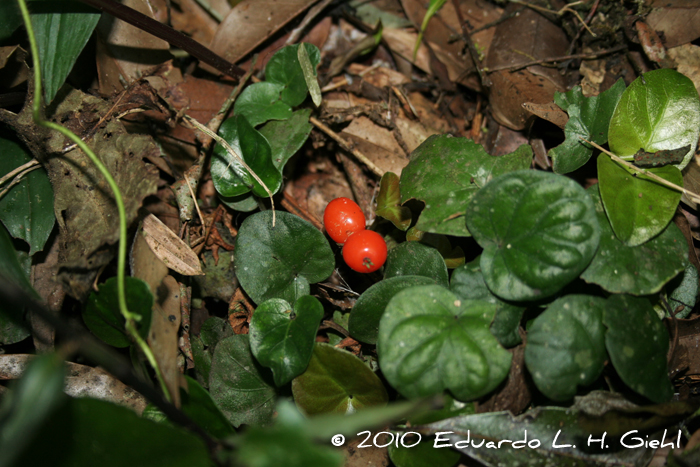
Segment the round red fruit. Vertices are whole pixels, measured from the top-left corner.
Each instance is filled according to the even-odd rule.
[[[386,242],[380,234],[370,230],[363,230],[349,237],[343,248],[342,252],[343,258],[348,266],[356,272],[365,273],[370,273],[375,271],[382,267],[386,260],[387,256],[387,249]]]
[[[341,244],[345,243],[350,236],[365,229],[366,223],[364,214],[358,205],[353,201],[344,197],[333,199],[328,205],[324,212],[324,227],[331,238],[336,242]]]

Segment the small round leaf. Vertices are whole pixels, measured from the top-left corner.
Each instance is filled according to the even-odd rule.
[[[333,252],[323,234],[308,222],[292,214],[278,211],[276,215],[276,226],[272,228],[272,211],[264,211],[248,217],[242,224],[236,239],[236,251],[235,265],[236,273],[241,285],[255,303],[261,303],[272,298],[281,298],[291,303],[295,302],[298,296],[309,294],[309,284],[318,282],[327,278],[333,271],[335,264]]]
[[[418,242],[404,242],[390,250],[387,259],[384,275],[385,279],[400,276],[414,275],[423,276],[433,279],[439,285],[448,286],[448,274],[446,264],[439,252],[435,249]]]
[[[273,55],[268,62],[265,69],[266,82],[276,83],[285,86],[281,93],[281,100],[291,107],[299,106],[305,99],[308,91],[308,87],[300,64],[298,58],[298,48],[301,44],[294,44],[282,48]],[[314,71],[320,62],[320,50],[315,46],[305,42],[303,45],[307,53]]]
[[[385,405],[388,400],[387,392],[379,378],[361,360],[350,353],[327,344],[317,343],[307,369],[303,374],[293,380],[292,387],[295,402],[299,408],[309,415],[334,412],[345,414],[350,414],[361,408],[370,406]]]
[[[284,120],[289,119],[292,115],[292,110],[290,106],[281,100],[280,96],[285,87],[281,84],[266,81],[252,84],[245,88],[236,101],[234,105],[234,111],[235,115],[245,116],[252,126],[254,127],[269,120]]]
[[[574,181],[564,176],[531,170],[510,173],[492,180],[474,196],[467,211],[467,227],[479,244],[484,248],[480,264],[487,285],[494,294],[506,300],[535,300],[552,296],[581,273],[593,257],[599,242],[600,230],[593,203],[583,188]]]
[[[445,288],[435,285],[427,285],[403,290],[390,301],[380,323],[378,342],[378,350],[380,366],[389,383],[405,397],[416,398],[436,394],[448,389],[458,400],[471,400],[489,393],[508,375],[512,356],[503,349],[488,329],[496,310],[496,305],[483,301],[463,301]]]
[[[296,302],[293,311],[289,303],[281,299],[273,299],[266,301],[256,308],[250,323],[250,344],[253,354],[262,365],[272,369],[275,383],[278,387],[286,384],[305,370],[311,358],[317,330],[324,313],[323,306],[316,298],[310,295],[306,295],[299,298]]]

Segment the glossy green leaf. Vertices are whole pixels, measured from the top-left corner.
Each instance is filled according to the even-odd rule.
[[[206,390],[196,381],[188,376],[184,375],[185,380],[187,383],[187,391],[180,387],[181,401],[181,405],[180,410],[194,422],[211,436],[219,439],[235,433],[232,425],[219,409],[208,391]]]
[[[287,162],[303,145],[306,141],[313,127],[309,122],[309,118],[311,113],[311,109],[301,109],[294,112],[289,120],[277,121],[271,121],[262,126],[259,131],[267,140],[270,146],[272,161],[276,168],[281,172]]]
[[[448,286],[448,276],[446,264],[439,252],[434,248],[430,247],[418,242],[404,242],[393,248],[389,251],[386,263],[384,277],[387,279],[399,276],[424,276],[432,279],[439,285],[446,287]]]
[[[402,171],[400,183],[401,203],[414,198],[424,202],[425,206],[416,225],[422,231],[459,236],[470,236],[469,231],[465,228],[464,219],[467,209],[467,203],[478,189],[483,186],[492,178],[511,171],[529,168],[532,157],[532,152],[529,146],[522,146],[513,153],[498,157],[491,156],[478,144],[469,139],[453,137],[449,135],[435,135],[430,137],[411,153],[409,164]]]
[[[536,386],[543,393],[552,400],[562,401],[570,399],[577,393],[577,387],[590,385],[598,378],[602,371],[607,356],[605,348],[605,329],[603,325],[603,313],[606,307],[606,299],[587,295],[568,295],[555,301],[547,307],[546,311],[536,318],[528,329],[527,345],[525,349],[525,362]]]
[[[377,204],[376,215],[384,218],[392,222],[396,228],[403,231],[407,230],[411,223],[412,218],[412,214],[409,208],[400,205],[401,201],[399,186],[400,181],[398,176],[392,172],[386,172],[382,177],[380,183],[380,189],[377,198]]]
[[[252,127],[245,117],[235,116],[223,122],[218,133],[230,144],[235,151],[258,176],[273,194],[280,188],[282,181],[282,175],[272,162],[270,146],[265,137]],[[238,158],[232,155],[222,146],[217,144],[214,150],[211,170],[213,182],[218,193],[225,197],[234,197],[243,195],[251,191],[259,197],[268,197],[267,192],[259,182],[255,180],[241,163]]]
[[[607,142],[609,123],[615,108],[625,88],[624,80],[619,79],[611,88],[597,96],[584,97],[580,86],[576,86],[572,90],[565,93],[556,92],[554,98],[555,103],[568,113],[569,117],[565,129],[566,141],[548,152],[553,162],[553,172],[561,174],[571,172],[583,166],[592,156],[593,148],[588,144],[581,140],[582,138],[601,145]]]
[[[700,99],[693,83],[690,79],[672,69],[659,69],[645,73],[630,84],[623,94],[610,121],[609,136],[609,145],[612,152],[621,157],[631,160],[640,148],[647,152],[676,149],[690,144],[690,149],[677,167],[682,170],[691,160],[696,148],[700,131]]]
[[[659,234],[671,221],[675,213],[682,194],[660,184],[644,175],[633,176],[633,171],[613,161],[606,154],[600,154],[597,162],[600,194],[610,223],[617,237],[624,243],[631,246],[640,245]],[[683,185],[682,173],[674,165],[655,168],[650,168],[646,170],[679,186]]]
[[[399,447],[394,444],[389,445],[388,452],[390,458],[394,466],[399,467],[451,467],[457,464],[461,457],[459,452],[449,449],[434,449],[432,440],[428,440],[413,446],[418,441],[410,436],[404,436],[400,433],[395,434],[400,437]]]
[[[6,229],[0,224],[0,280],[10,282],[15,286],[20,288],[32,298],[39,301],[39,296],[30,284],[28,274],[26,274],[19,260],[11,239]],[[30,335],[29,329],[24,322],[24,310],[9,306],[6,306],[0,303],[0,344],[12,344],[21,341]]]
[[[199,380],[206,388],[209,384],[211,364],[216,345],[221,340],[234,334],[229,323],[224,319],[217,317],[209,317],[202,325],[199,336],[195,335],[190,336],[195,367]]]
[[[252,353],[262,365],[272,369],[275,383],[278,387],[290,382],[293,378],[303,373],[309,363],[314,346],[316,334],[324,313],[323,306],[319,300],[309,294],[298,298],[293,307],[283,299],[271,299],[264,302],[256,309],[251,320],[249,334]]]
[[[450,285],[450,290],[461,299],[468,300],[484,300],[497,305],[497,310],[490,328],[491,332],[504,347],[512,347],[519,344],[522,340],[519,332],[521,319],[526,308],[508,303],[501,300],[490,292],[484,280],[480,265],[480,256],[468,263],[455,269],[452,274]]]
[[[624,295],[614,295],[608,299],[603,316],[603,322],[608,329],[605,336],[605,343],[612,362],[621,379],[632,389],[655,403],[661,403],[669,400],[673,395],[674,389],[668,376],[667,355],[669,347],[669,336],[665,326],[656,314],[647,298]]]
[[[405,289],[421,285],[434,285],[435,281],[424,276],[398,276],[375,283],[360,296],[351,310],[348,328],[351,336],[357,340],[371,344],[376,344],[380,320],[390,300],[399,292]]]
[[[299,44],[284,46],[272,56],[265,67],[265,77],[267,82],[279,84],[283,86],[281,93],[281,100],[291,107],[295,107],[303,103],[307,95],[308,89],[304,75],[298,59],[298,50]],[[303,43],[314,71],[320,62],[320,52],[318,48],[312,44]]]
[[[480,266],[486,283],[491,291],[502,299],[511,300],[536,300],[552,296],[581,273],[593,258],[599,242],[600,231],[594,205],[584,189],[574,181],[564,176],[531,170],[526,170],[504,175],[493,180],[473,197],[467,212],[467,226],[484,250],[481,256]]]
[[[52,1],[32,2],[31,19],[39,51],[39,57],[44,88],[44,94],[47,104],[52,101],[63,84],[90,37],[100,18],[100,12],[79,2],[67,1]]]
[[[202,439],[191,432],[140,417],[131,410],[105,401],[86,398],[70,399],[50,418],[16,465],[65,467],[88,466],[121,467],[131,465],[145,465],[157,467],[210,467],[211,461],[207,447]]]
[[[117,290],[117,277],[112,277],[99,286],[99,293],[92,292],[84,309],[82,315],[85,323],[92,333],[106,343],[115,347],[128,347],[132,342],[124,327],[125,321],[119,309]],[[128,310],[141,316],[141,320],[137,324],[139,333],[145,340],[150,329],[152,310],[154,300],[149,287],[143,280],[132,277],[125,277],[126,302]]]
[[[273,426],[268,428],[250,427],[240,436],[235,437],[230,440],[236,448],[235,455],[236,462],[228,465],[234,465],[246,467],[271,467],[275,466],[296,467],[307,467],[311,466],[328,467],[340,467],[343,463],[343,457],[338,451],[328,446],[321,446],[313,441],[311,436],[306,429],[308,423],[291,402],[282,400],[277,406],[278,415]],[[336,422],[342,424],[342,419]]]
[[[410,288],[400,292],[390,301],[380,322],[377,348],[380,365],[384,375],[391,385],[405,397],[412,398],[427,396],[439,393],[447,388],[458,400],[471,400],[489,393],[508,375],[512,356],[503,349],[489,330],[497,306],[484,301],[464,301],[445,288],[435,285]]]
[[[272,228],[272,212],[264,211],[248,217],[241,226],[236,241],[236,273],[241,285],[254,302],[261,303],[272,298],[281,298],[293,304],[299,296],[309,294],[309,284],[319,282],[330,276],[335,266],[335,260],[331,249],[323,234],[308,222],[292,214],[280,211],[276,212],[276,226]]]
[[[580,276],[587,282],[597,284],[607,291],[613,293],[626,293],[636,295],[647,295],[659,292],[664,284],[685,268],[687,257],[687,244],[679,228],[672,223],[658,236],[641,245],[633,247],[625,245],[615,236],[603,208],[597,186],[595,185],[587,190],[596,207],[596,213],[601,229],[601,237],[599,249],[588,267]]]
[[[259,208],[258,198],[254,196],[252,192],[249,192],[242,195],[231,197],[226,197],[219,195],[219,200],[225,205],[238,212],[250,212],[255,210]]]
[[[9,190],[0,200],[0,218],[12,236],[26,241],[30,247],[30,255],[42,250],[53,228],[55,219],[53,208],[53,191],[47,175],[43,168],[39,168],[25,175],[22,181]],[[0,131],[0,177],[32,160],[31,154],[14,138],[8,132]]]
[[[281,100],[280,94],[285,90],[285,86],[281,84],[266,81],[252,84],[245,88],[236,101],[234,105],[234,114],[240,116],[244,116],[250,123],[254,127],[270,120],[284,120],[289,119],[292,115],[292,110],[290,106]]]
[[[671,311],[675,313],[675,317],[679,319],[686,318],[693,309],[696,303],[698,294],[699,276],[698,271],[693,264],[689,262],[685,270],[666,285],[665,289],[669,292],[668,299],[668,304]],[[665,312],[666,316],[668,316],[668,312]]]
[[[250,348],[248,334],[232,335],[220,341],[216,347],[212,361],[209,384],[211,396],[228,420],[236,427],[245,424],[261,426],[270,424],[274,410],[276,394],[271,371],[263,367],[253,358]]]
[[[305,372],[293,380],[292,389],[295,401],[298,407],[308,415],[327,413],[335,413],[350,414],[365,407],[381,405],[385,405],[388,400],[388,395],[381,381],[361,360],[345,350],[339,349],[327,344],[316,343],[311,360]]]

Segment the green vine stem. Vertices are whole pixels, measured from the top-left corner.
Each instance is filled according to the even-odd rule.
[[[42,92],[41,83],[41,73],[38,49],[28,8],[25,0],[17,0],[23,19],[29,40],[33,63],[34,79],[34,96],[32,108],[33,117],[35,124],[57,131],[75,143],[91,160],[104,177],[113,192],[119,218],[119,232],[117,278],[117,290],[119,310],[126,322],[124,327],[144,354],[154,370],[165,397],[168,401],[172,400],[153,352],[137,331],[135,323],[141,320],[141,316],[129,311],[126,303],[125,282],[125,271],[127,248],[127,227],[125,207],[121,193],[114,179],[104,165],[84,141],[68,129],[58,124],[43,119],[41,113]]]

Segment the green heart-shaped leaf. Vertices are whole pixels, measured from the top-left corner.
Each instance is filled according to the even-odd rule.
[[[313,127],[309,122],[309,118],[311,113],[311,109],[302,109],[294,112],[289,120],[277,121],[271,121],[262,126],[259,131],[268,141],[271,149],[272,161],[276,168],[281,172],[287,162],[303,145],[306,141]]]
[[[586,386],[595,381],[602,372],[606,358],[605,341],[605,329],[603,325],[603,312],[606,307],[606,299],[587,295],[568,295],[557,300],[550,304],[546,311],[536,318],[528,330],[527,345],[525,349],[525,361],[537,387],[550,399],[561,401],[570,399],[575,395],[578,386]]]
[[[244,334],[230,336],[222,340],[217,344],[211,364],[209,386],[212,397],[227,419],[236,427],[244,423],[258,426],[271,424],[275,405],[276,393],[270,370],[261,366],[253,357],[250,348],[248,335]]]
[[[605,336],[605,341],[612,363],[623,381],[635,391],[656,403],[668,401],[673,396],[673,387],[669,378],[666,358],[669,347],[669,336],[665,326],[654,311],[648,299],[621,295],[614,295],[608,299],[604,310],[603,321],[608,329]]]
[[[617,237],[624,243],[631,246],[640,245],[659,234],[672,220],[681,197],[681,193],[664,186],[642,174],[634,176],[634,172],[612,160],[606,154],[600,154],[597,161],[600,193],[610,223]],[[674,165],[655,168],[645,169],[681,187],[683,183],[682,173]]]
[[[480,255],[469,263],[455,269],[452,274],[450,285],[450,290],[461,299],[468,300],[484,300],[497,305],[497,310],[490,328],[492,333],[504,347],[512,347],[519,344],[522,340],[519,331],[521,319],[526,308],[510,304],[501,300],[493,294],[487,287],[480,268]]]
[[[292,389],[295,402],[299,408],[309,415],[335,412],[345,414],[350,414],[364,407],[381,405],[385,405],[388,400],[388,395],[380,379],[361,360],[350,353],[327,344],[317,343],[307,370],[292,381]]]
[[[375,283],[358,298],[350,313],[348,328],[352,337],[366,343],[376,344],[380,320],[390,300],[399,292],[405,289],[420,285],[435,285],[435,280],[422,276],[398,276]]]
[[[281,84],[266,81],[252,84],[245,88],[236,101],[234,105],[234,115],[245,116],[252,126],[254,127],[269,120],[288,120],[292,115],[292,110],[290,106],[281,100],[281,93],[285,90],[285,86]]]
[[[241,226],[236,241],[236,253],[235,270],[241,285],[254,302],[261,303],[272,298],[281,298],[293,304],[298,297],[309,293],[309,284],[318,282],[330,276],[335,266],[335,259],[328,242],[320,231],[308,222],[292,214],[278,211],[276,215],[276,226],[272,228],[272,211],[264,211],[248,217]]]
[[[282,175],[272,162],[270,146],[265,137],[251,126],[244,116],[235,116],[223,122],[219,130],[219,134],[259,177],[273,194],[280,188],[282,181]],[[238,197],[251,191],[259,197],[268,197],[267,192],[260,183],[253,178],[237,157],[232,155],[222,146],[218,144],[215,147],[211,170],[213,182],[218,193],[225,197]]]
[[[469,139],[453,137],[449,135],[433,135],[412,152],[409,163],[402,171],[400,185],[401,203],[414,198],[425,202],[425,207],[415,227],[427,232],[459,236],[470,236],[464,224],[467,203],[478,189],[494,177],[511,171],[528,168],[531,164],[532,152],[529,146],[523,145],[513,153],[498,157],[490,156],[480,145]]]
[[[399,177],[395,174],[391,172],[386,172],[382,177],[380,183],[380,190],[377,199],[377,204],[376,215],[384,218],[392,222],[396,228],[403,231],[407,230],[410,225],[412,218],[412,214],[409,208],[400,206],[401,201],[400,197],[399,182]]]
[[[378,350],[380,366],[389,383],[408,399],[438,394],[447,388],[457,399],[466,400],[478,398],[490,392],[508,375],[512,356],[501,347],[489,330],[497,306],[484,301],[463,301],[445,288],[435,285],[427,285],[403,290],[391,299],[380,322],[378,341]]]
[[[687,257],[687,244],[679,228],[672,223],[658,236],[641,245],[632,247],[624,244],[615,236],[604,210],[597,186],[596,184],[587,190],[596,208],[596,213],[601,230],[600,246],[591,263],[581,276],[586,282],[598,284],[610,293],[626,293],[636,295],[647,295],[659,292],[664,284],[685,268]]]
[[[386,263],[384,276],[386,280],[393,277],[413,275],[418,276],[424,276],[432,279],[439,285],[446,287],[448,286],[448,274],[445,262],[440,254],[436,249],[418,242],[404,242],[393,248],[389,251]]]
[[[112,277],[98,287],[100,291],[91,293],[86,306],[82,312],[83,319],[90,331],[106,343],[115,347],[128,347],[132,342],[125,330],[124,325],[125,321],[119,309],[117,290],[117,279]],[[149,287],[144,281],[133,277],[125,277],[126,302],[128,310],[141,316],[141,320],[137,323],[139,334],[145,339],[149,334],[154,300]]]
[[[198,382],[186,375],[183,375],[187,384],[187,390],[180,388],[181,400],[181,405],[180,409],[193,421],[210,435],[219,439],[235,433],[231,424],[216,405],[210,393],[201,386]]]
[[[281,93],[281,100],[291,107],[299,106],[305,99],[307,95],[308,89],[301,66],[298,59],[298,48],[301,44],[294,44],[282,48],[273,55],[268,62],[265,68],[265,76],[267,82],[275,83],[285,86]],[[315,46],[308,43],[303,44],[307,53],[314,71],[320,62],[320,50]]]
[[[693,83],[689,78],[671,69],[660,69],[645,73],[630,84],[621,97],[610,121],[609,136],[609,144],[611,151],[621,157],[631,160],[636,152],[642,149],[647,152],[656,152],[662,150],[673,150],[687,145],[691,147],[677,168],[681,170],[688,164],[694,155],[700,133],[700,99]]]
[[[565,129],[566,141],[548,152],[553,162],[553,172],[561,174],[571,172],[583,166],[590,158],[593,152],[593,148],[582,140],[582,138],[599,144],[607,143],[609,123],[614,110],[625,88],[624,80],[619,79],[611,88],[597,96],[584,97],[581,89],[578,85],[570,91],[565,93],[556,92],[554,98],[555,103],[568,113],[569,117]]]
[[[310,295],[306,295],[299,298],[295,303],[293,308],[283,299],[270,299],[258,306],[250,322],[250,344],[253,354],[262,365],[272,369],[275,383],[278,387],[286,384],[305,370],[311,358],[317,330],[324,313],[323,306],[316,298]]]
[[[30,247],[30,255],[42,250],[53,228],[55,221],[53,206],[53,191],[45,170],[40,168],[25,175],[21,182],[10,189],[5,195],[0,198],[0,218],[12,236],[26,241]],[[32,160],[31,154],[10,133],[3,130],[0,134],[0,176],[4,175]]]
[[[480,265],[486,284],[493,293],[506,300],[534,300],[552,296],[582,272],[592,259],[598,245],[600,230],[593,203],[583,188],[574,181],[564,176],[531,170],[526,170],[504,175],[493,180],[476,194],[470,203],[467,213],[467,226],[483,249]]]

